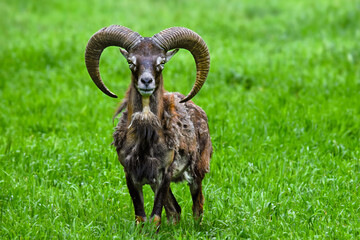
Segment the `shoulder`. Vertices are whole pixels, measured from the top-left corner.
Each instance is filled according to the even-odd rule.
[[[164,95],[164,108],[166,112],[173,113],[184,114],[188,115],[192,118],[201,119],[207,121],[207,117],[205,111],[191,100],[184,103],[180,103],[180,100],[184,98],[185,96],[180,93],[176,92],[166,92]]]

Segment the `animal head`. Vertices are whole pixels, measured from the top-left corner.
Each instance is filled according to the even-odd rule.
[[[120,50],[122,54],[126,59],[129,65],[129,67],[133,75],[133,83],[136,88],[141,95],[146,96],[150,96],[159,85],[161,79],[160,77],[165,65],[178,50],[178,49],[171,51],[167,52],[156,44],[155,44],[151,38],[145,38],[133,48],[128,51],[121,49]]]
[[[210,58],[207,46],[201,37],[194,32],[186,28],[178,27],[174,27],[164,30],[150,38],[141,36],[141,35],[125,27],[116,25],[114,25],[101,29],[92,36],[87,45],[85,55],[85,60],[87,69],[92,79],[99,89],[109,96],[114,98],[118,97],[108,89],[104,84],[100,76],[99,67],[99,61],[102,51],[109,46],[116,46],[120,47],[120,51],[127,61],[133,77],[132,78],[133,84],[139,93],[143,96],[150,96],[159,85],[162,80],[161,74],[165,64],[178,52],[179,48],[183,48],[189,50],[192,54],[195,60],[197,73],[195,83],[190,93],[180,102],[186,102],[196,95],[206,80],[210,66]]]

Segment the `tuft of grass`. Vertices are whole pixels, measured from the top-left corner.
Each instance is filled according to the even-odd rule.
[[[360,32],[358,27],[360,4],[356,1],[276,1],[189,1],[143,1],[137,5],[130,1],[32,1],[14,0],[0,3],[1,25],[0,51],[0,239],[30,239],[53,238],[89,239],[100,238],[128,239],[143,238],[172,239],[225,239],[312,238],[355,239],[360,237],[359,187],[360,165],[360,108],[358,102],[360,95]],[[89,37],[99,29],[112,24],[124,25],[148,37],[168,27],[183,26],[198,32],[208,44],[212,58],[210,75],[205,85],[194,101],[207,112],[214,149],[210,172],[204,180],[205,200],[205,217],[201,227],[193,223],[190,192],[184,183],[171,186],[183,210],[181,222],[175,227],[164,222],[158,235],[149,224],[141,228],[135,227],[133,207],[126,187],[124,174],[111,144],[113,128],[112,117],[119,100],[108,98],[99,91],[89,78],[84,65],[84,50]],[[191,54],[181,50],[164,69],[165,88],[170,91],[189,92],[195,78],[195,68]],[[122,97],[129,83],[130,73],[126,64],[116,48],[112,47],[104,51],[101,61],[102,76],[109,88]],[[153,198],[151,188],[144,187],[146,212],[151,212]]]

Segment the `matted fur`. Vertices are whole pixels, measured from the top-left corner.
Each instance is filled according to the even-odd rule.
[[[163,116],[161,120],[154,114],[150,117],[145,117],[139,112],[133,114],[131,122],[129,124],[128,109],[122,113],[114,133],[114,145],[118,153],[119,159],[127,172],[135,173],[135,182],[141,182],[145,181],[151,184],[159,170],[163,168],[165,163],[164,156],[169,151],[174,150],[174,159],[168,171],[176,171],[176,166],[180,164],[184,164],[188,166],[186,170],[191,176],[191,178],[203,178],[205,173],[209,172],[210,160],[212,150],[208,128],[207,118],[205,112],[191,101],[184,103],[178,103],[184,96],[178,93],[165,93],[163,98],[164,106]],[[180,181],[186,179],[182,172],[178,177],[172,179],[172,181]],[[123,103],[120,107],[125,108]],[[122,101],[126,104],[127,100]],[[117,113],[121,112],[120,108]]]

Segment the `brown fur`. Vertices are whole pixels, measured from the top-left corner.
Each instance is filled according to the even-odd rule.
[[[175,150],[175,160],[183,156],[187,156],[191,159],[190,164],[190,168],[193,175],[201,178],[202,179],[209,170],[212,151],[210,136],[208,130],[207,118],[205,112],[191,101],[184,104],[177,103],[184,96],[178,93],[165,93],[163,96],[163,101],[164,105],[163,114],[161,118],[161,128],[157,128],[157,134],[162,136],[164,145],[168,149]],[[130,132],[128,128],[133,119],[128,115],[129,110],[125,110],[121,117],[114,133],[114,145],[116,148],[118,153],[121,155],[120,151],[124,148],[124,143],[126,140],[130,143],[126,144],[131,147],[135,145],[134,132],[133,128]],[[142,126],[147,124],[138,119],[131,125],[137,125]],[[149,125],[155,126],[158,125],[157,121],[153,119],[154,123]],[[122,103],[128,103],[128,97],[127,95]],[[122,104],[117,112],[121,112],[124,107]]]
[[[161,71],[156,71],[156,59],[160,56],[165,57],[166,52],[155,44],[151,44],[150,39],[146,39],[128,53],[123,51],[123,55],[127,57],[131,55],[137,56],[137,68],[132,68],[132,81],[124,99],[116,112],[115,116],[121,114],[113,135],[114,139],[113,143],[116,148],[119,160],[124,167],[128,189],[133,201],[137,221],[146,219],[143,201],[142,188],[143,184],[150,184],[155,194],[153,210],[150,217],[160,221],[162,209],[164,206],[169,220],[178,221],[180,217],[181,209],[170,189],[170,180],[175,182],[186,180],[189,184],[193,202],[193,215],[198,218],[202,217],[204,200],[201,183],[205,175],[210,170],[210,160],[212,153],[212,146],[209,133],[208,120],[205,112],[191,101],[180,103],[184,96],[179,93],[166,93],[163,88],[163,80]],[[147,97],[142,96],[137,88],[141,82],[142,78],[138,76],[143,72],[151,73],[156,84],[152,94]]]

